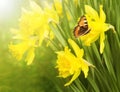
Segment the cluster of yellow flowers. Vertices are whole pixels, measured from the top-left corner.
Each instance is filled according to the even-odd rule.
[[[58,52],[57,55],[58,53],[57,67],[59,72],[59,76],[65,78],[71,75],[73,75],[72,79],[67,83],[64,85],[66,86],[71,84],[80,74],[81,70],[82,70],[85,76],[85,78],[86,78],[88,74],[89,69],[88,65],[89,66],[95,67],[93,65],[88,63],[85,59],[82,58],[84,54],[84,52],[82,48],[81,50],[73,40],[70,39],[68,40],[70,44],[74,50],[74,51],[76,55],[72,54],[68,48],[69,47],[65,47],[65,50],[63,51]],[[103,10],[103,6],[101,4],[100,9],[100,17],[98,14],[93,8],[87,5],[85,5],[85,10],[86,14],[85,15],[88,21],[88,24],[91,30],[89,33],[83,36],[80,36],[80,38],[84,43],[84,45],[89,46],[90,46],[90,44],[96,41],[100,36],[100,53],[103,53],[104,48],[105,32],[110,29],[114,30],[114,27],[112,25],[105,23],[106,17],[106,16]]]
[[[16,59],[21,60],[24,54],[27,53],[26,57],[26,61],[28,65],[32,63],[33,60],[35,55],[34,53],[35,47],[37,47],[41,45],[45,37],[48,38],[53,39],[53,34],[50,30],[50,28],[48,24],[51,21],[53,21],[57,23],[59,22],[59,18],[56,11],[50,6],[46,3],[45,2],[45,6],[44,10],[38,5],[34,2],[32,1],[31,0],[30,5],[31,10],[29,10],[23,9],[23,11],[20,19],[19,26],[21,28],[17,29],[13,29],[11,30],[13,33],[14,34],[13,39],[17,40],[17,44],[16,42],[14,45],[12,41],[10,45],[9,44],[9,48],[13,55],[14,57],[15,55]]]
[[[24,54],[26,54],[26,60],[28,65],[31,64],[35,56],[34,52],[36,47],[40,46],[42,43],[45,37],[47,37],[51,39],[53,39],[54,35],[53,34],[50,30],[51,30],[48,24],[50,21],[54,21],[55,23],[59,23],[59,17],[62,13],[62,6],[60,1],[58,2],[54,2],[55,9],[53,6],[49,6],[46,2],[45,4],[45,8],[43,9],[38,5],[35,2],[31,1],[30,4],[31,10],[29,10],[23,9],[23,12],[20,21],[19,27],[21,27],[18,30],[14,29],[12,29],[12,33],[13,32],[15,36],[13,38],[18,42],[13,44],[13,42],[10,43],[9,48],[13,55],[14,56],[19,60],[21,60]],[[66,86],[70,85],[80,74],[82,70],[83,74],[84,72],[85,78],[88,76],[89,66],[93,66],[93,65],[89,63],[84,59],[83,58],[84,54],[84,50],[79,48],[79,46],[73,40],[69,38],[68,41],[68,42],[71,46],[73,49],[75,54],[73,54],[70,50],[68,46],[64,47],[64,51],[58,51],[57,53],[58,57],[56,69],[57,68],[59,72],[59,77],[68,78],[66,77],[72,76],[71,80],[64,85]],[[100,53],[103,53],[104,48],[105,32],[110,29],[113,29],[114,31],[114,27],[112,25],[105,23],[106,17],[106,16],[103,10],[103,6],[100,6],[100,15],[98,15],[97,11],[96,11],[91,7],[89,5],[85,5],[85,10],[86,14],[85,15],[87,19],[89,27],[90,27],[91,31],[87,34],[79,37],[86,46],[90,46],[90,44],[94,42],[98,39],[100,38]]]

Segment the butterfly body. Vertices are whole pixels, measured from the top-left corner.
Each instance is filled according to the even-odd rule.
[[[83,35],[88,34],[86,33],[90,32],[90,28],[89,30],[87,20],[85,16],[82,16],[79,21],[78,24],[74,29],[74,35],[76,38]]]

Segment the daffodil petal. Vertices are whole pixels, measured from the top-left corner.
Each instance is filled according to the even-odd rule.
[[[14,39],[19,39],[17,40],[22,39],[22,37],[20,33],[20,30],[16,29],[12,29],[14,28],[10,29],[11,33],[15,36],[11,37]]]
[[[106,16],[103,10],[103,6],[101,4],[100,7],[100,20],[103,24],[105,22],[106,18]]]
[[[98,39],[99,35],[98,33],[94,34],[86,35],[82,37],[81,38],[81,39],[84,43],[86,46],[90,46],[91,44],[92,43],[96,41]],[[89,39],[88,40],[88,38],[89,38]]]
[[[35,56],[34,52],[35,48],[33,48],[35,47],[31,48],[28,52],[26,59],[27,65],[30,65],[32,62]]]
[[[75,54],[76,54],[76,56],[80,58],[83,57],[84,52],[82,48],[81,50],[79,47],[73,40],[69,39],[68,40],[69,44],[71,45],[74,50]]]
[[[77,78],[78,78],[78,77],[80,74],[81,73],[81,69],[79,69],[79,70],[75,72],[71,80],[64,85],[64,86],[68,86],[69,85]]]
[[[43,12],[41,8],[38,4],[31,0],[30,1],[30,6],[33,11],[39,12]]]
[[[28,45],[27,47],[27,42],[21,42],[23,43],[15,44],[15,45],[12,43],[9,44],[9,49],[10,51],[17,60],[21,60],[23,56],[23,54],[27,51],[28,47],[27,49]]]
[[[99,19],[98,13],[91,7],[89,5],[85,5],[85,11],[88,16],[93,20],[98,21]]]
[[[83,60],[80,62],[82,62],[81,65],[82,63],[81,67],[82,65],[82,70],[85,76],[85,78],[87,78],[89,69],[89,63],[88,63]]]
[[[100,34],[100,53],[103,53],[104,48],[104,44],[105,36],[104,32]]]
[[[60,3],[63,3],[59,0],[54,0],[54,5],[56,10],[59,15],[62,15],[62,4]]]

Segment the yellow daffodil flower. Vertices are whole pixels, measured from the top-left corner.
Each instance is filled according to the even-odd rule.
[[[60,0],[54,0],[53,8],[54,6],[59,16],[60,15],[61,17],[62,13],[62,1]]]
[[[28,65],[30,65],[32,62],[34,58],[35,54],[34,55],[35,48],[41,46],[42,43],[45,37],[52,39],[53,37],[53,35],[50,30],[48,23],[51,21],[55,21],[57,24],[59,19],[58,19],[56,11],[55,11],[47,5],[46,6],[44,9],[44,10],[38,5],[34,2],[32,1],[30,1],[30,10],[23,9],[22,15],[19,22],[19,29],[13,29],[11,30],[13,33],[14,34],[13,39],[18,41],[16,42],[18,43],[12,44],[15,42],[11,42],[11,45],[10,43],[9,48],[11,52],[13,55],[14,56],[15,56],[17,60],[21,60],[24,54],[26,54],[26,59],[25,59]]]
[[[64,51],[57,52],[58,57],[56,69],[57,67],[59,72],[59,77],[68,78],[66,77],[72,76],[71,80],[64,85],[66,86],[70,85],[80,74],[82,70],[85,76],[85,79],[88,75],[89,67],[90,66],[92,65],[90,64],[84,59],[83,58],[84,53],[83,49],[80,49],[79,47],[73,40],[69,39],[68,41],[69,43],[72,47],[75,53],[75,56],[66,45],[66,47],[65,47]]]
[[[107,31],[110,29],[114,30],[114,27],[111,25],[107,23],[105,23],[106,17],[106,16],[103,10],[103,6],[101,4],[100,7],[100,15],[98,15],[97,11],[96,11],[91,7],[89,5],[85,5],[85,10],[86,14],[85,15],[87,19],[88,23],[88,26],[91,30],[89,33],[85,35],[80,37],[82,41],[83,41],[85,45],[90,46],[90,44],[94,42],[99,38],[100,38],[100,53],[103,53],[104,47],[105,33]]]
[[[60,0],[54,0],[53,9],[54,7],[56,11],[59,16],[59,17],[63,18],[64,16],[63,17],[64,13],[63,15],[64,11],[63,13],[62,1]],[[67,7],[63,7],[65,8],[67,17],[70,22],[72,16],[71,16],[70,12]],[[68,1],[66,1],[68,0],[64,1],[68,3]],[[74,0],[76,1],[78,0]],[[75,2],[75,4],[76,4],[76,3]]]

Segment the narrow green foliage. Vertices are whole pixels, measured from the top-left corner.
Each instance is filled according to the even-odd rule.
[[[61,36],[61,30],[56,26],[58,25],[53,23],[51,24],[50,22],[50,26],[52,30],[56,37],[57,37],[58,41],[60,41],[63,46],[66,46],[67,44],[63,36],[62,34]]]
[[[89,62],[95,66],[96,67],[91,69],[94,70],[90,72],[90,76],[86,79],[82,80],[82,78],[79,78],[71,85],[70,86],[73,91],[74,92],[119,92],[120,88],[120,71],[119,73],[120,67],[120,17],[119,19],[120,14],[119,10],[120,6],[120,1],[118,0],[83,0],[78,0],[76,5],[74,2],[74,0],[70,0],[69,2],[65,2],[65,0],[62,1],[63,16],[60,21],[61,21],[60,25],[53,26],[51,23],[50,25],[56,37],[63,46],[63,47],[67,45],[67,39],[70,38],[74,39],[79,46],[83,48],[85,52],[85,56],[84,56],[87,60]],[[106,15],[106,23],[109,23],[115,26],[116,33],[113,32],[113,30],[111,30],[105,33],[106,37],[105,44],[105,46],[103,54],[100,54],[99,49],[99,44],[98,40],[94,43],[90,44],[92,45],[88,47],[83,45],[82,42],[78,39],[76,39],[73,35],[73,31],[76,24],[77,26],[77,22],[80,17],[85,14],[84,6],[87,5],[89,5],[96,9],[99,13],[99,6],[102,5]],[[67,14],[68,11],[69,13],[71,18],[69,21]]]
[[[100,91],[94,79],[92,78],[91,80],[91,77],[89,77],[87,78],[91,86],[90,89],[91,89],[91,87],[93,88],[95,92],[100,92]]]

